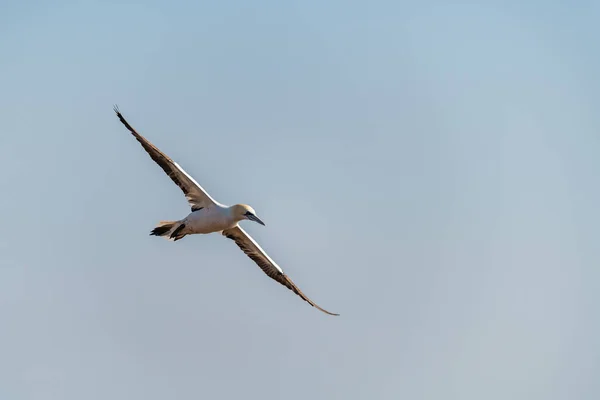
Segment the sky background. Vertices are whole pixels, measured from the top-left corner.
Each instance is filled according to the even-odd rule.
[[[5,1],[0,2],[0,302],[0,398],[8,400],[317,399],[593,400],[600,398],[600,211],[600,44],[600,2],[497,1],[474,4],[439,1],[145,1]],[[267,225],[242,224],[311,299],[341,317],[326,316],[268,277],[231,242],[217,235],[191,236],[174,243],[147,235],[159,220],[183,218],[190,211],[182,194],[118,121],[111,108],[115,102],[134,127],[179,163],[221,203],[250,203]]]

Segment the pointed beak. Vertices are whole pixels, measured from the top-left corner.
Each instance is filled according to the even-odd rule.
[[[259,218],[255,215],[251,214],[247,216],[248,219],[256,222],[264,226],[265,226],[264,222]]]

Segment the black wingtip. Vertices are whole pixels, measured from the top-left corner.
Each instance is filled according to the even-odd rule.
[[[132,133],[136,136],[138,136],[138,135],[133,128],[129,124],[125,119],[121,113],[118,106],[116,104],[112,107],[121,123]]]
[[[329,315],[334,316],[339,316],[341,315],[337,313],[333,313],[326,310],[320,307],[316,306],[314,306],[323,312]]]

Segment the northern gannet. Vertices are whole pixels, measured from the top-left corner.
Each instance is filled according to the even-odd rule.
[[[258,243],[238,225],[241,220],[250,220],[265,225],[261,219],[257,217],[254,209],[247,204],[238,204],[228,207],[216,201],[189,175],[175,162],[140,134],[124,119],[117,106],[113,108],[119,119],[143,147],[150,156],[181,189],[185,195],[191,207],[191,213],[182,220],[174,221],[162,221],[149,233],[173,241],[179,240],[187,235],[198,234],[206,234],[216,232],[234,241],[243,252],[251,259],[271,278],[288,288],[314,307],[330,315],[339,315],[328,311],[320,307],[306,296],[302,292],[258,244]]]

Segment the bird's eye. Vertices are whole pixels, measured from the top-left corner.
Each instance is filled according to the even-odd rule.
[[[244,214],[244,215],[248,216],[253,215],[252,212],[248,211]]]

